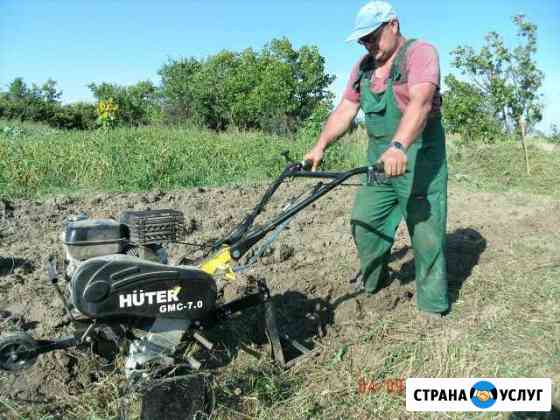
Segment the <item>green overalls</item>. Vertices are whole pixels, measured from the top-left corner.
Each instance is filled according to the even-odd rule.
[[[351,219],[352,233],[358,252],[365,290],[371,294],[384,285],[388,277],[387,264],[396,231],[401,219],[405,218],[411,239],[415,257],[417,307],[422,311],[442,313],[448,310],[448,305],[445,248],[447,209],[447,168],[444,131],[441,122],[441,115],[430,115],[424,130],[407,151],[407,172],[402,176],[389,178],[387,183],[364,185],[357,192]],[[371,77],[374,71],[374,62],[369,56],[363,60],[355,87],[360,89],[360,104],[364,114],[369,139],[368,146],[368,165],[377,162],[393,138],[402,116],[394,97],[393,85],[406,83],[406,50],[414,40],[408,40],[398,52],[392,67],[385,91],[377,94],[370,90]]]

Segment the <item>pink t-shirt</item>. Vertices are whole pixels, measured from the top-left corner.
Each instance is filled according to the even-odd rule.
[[[413,42],[409,47],[406,53],[406,57],[407,65],[406,69],[408,77],[407,83],[394,85],[394,92],[397,105],[402,112],[409,103],[409,87],[426,81],[438,86],[432,102],[432,113],[439,111],[441,107],[440,80],[439,58],[436,49],[430,44],[421,40]],[[366,55],[364,55],[354,66],[342,97],[353,102],[360,102],[360,93],[353,89],[353,85],[358,76],[359,68],[360,63]],[[376,78],[373,74],[371,87],[374,92],[378,93],[385,90],[388,76],[384,79]]]

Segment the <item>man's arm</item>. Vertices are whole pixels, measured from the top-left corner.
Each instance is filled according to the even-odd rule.
[[[427,119],[432,107],[433,98],[436,91],[436,85],[429,82],[422,82],[414,85],[410,87],[410,101],[405,109],[398,128],[394,136],[394,141],[400,142],[406,150],[421,133],[426,125]],[[404,174],[407,160],[404,152],[391,146],[379,159],[384,162],[385,172],[387,176],[396,176]]]
[[[347,131],[358,112],[360,106],[359,102],[354,102],[347,99],[343,98],[332,113],[330,115],[321,133],[317,142],[314,147],[304,158],[314,161],[312,170],[315,171],[317,167],[320,163],[326,148],[335,141]]]
[[[414,140],[419,136],[426,125],[427,119],[432,107],[432,103],[436,90],[436,86],[429,82],[425,82],[414,85],[410,88],[410,101],[405,110],[398,128],[394,136],[394,140],[401,142],[407,148],[412,144]]]

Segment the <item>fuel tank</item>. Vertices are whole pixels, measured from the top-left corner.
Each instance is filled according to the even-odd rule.
[[[70,285],[72,302],[79,311],[90,318],[102,319],[126,317],[154,318],[158,317],[177,318],[194,320],[201,319],[215,308],[217,296],[216,283],[212,276],[193,266],[171,266],[148,261],[129,255],[116,254],[92,258],[82,263],[72,276]]]

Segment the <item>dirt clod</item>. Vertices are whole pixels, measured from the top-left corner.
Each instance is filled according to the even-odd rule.
[[[294,249],[292,246],[285,244],[281,244],[275,249],[274,254],[274,262],[279,263],[283,262],[287,260],[292,257],[294,253]]]

